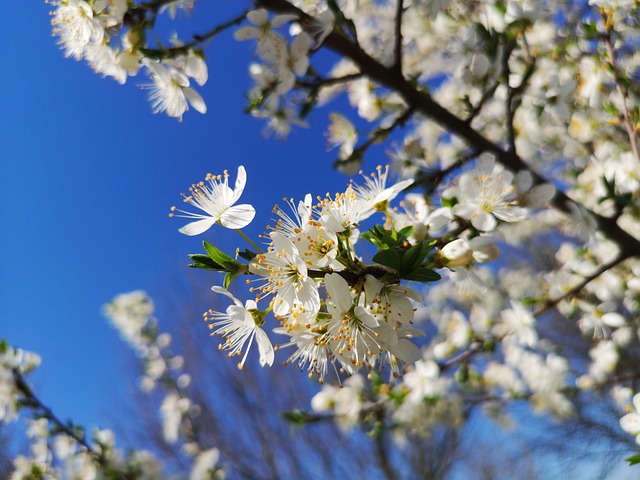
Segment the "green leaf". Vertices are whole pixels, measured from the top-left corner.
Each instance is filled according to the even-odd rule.
[[[231,282],[239,275],[240,275],[240,272],[236,271],[237,272],[229,272],[225,275],[223,283],[223,288],[228,289]]]
[[[425,268],[421,267],[415,271],[401,276],[403,279],[425,283],[440,280],[441,276],[436,272],[430,269]]]
[[[246,249],[242,251],[238,250],[236,255],[248,261],[250,261],[258,255],[257,253],[251,250],[247,249]]]
[[[224,267],[225,270],[230,271],[238,271],[238,262],[234,259],[221,251],[214,246],[205,241],[203,245],[209,256],[214,262]]]
[[[413,232],[414,228],[412,224],[408,226],[403,228],[397,232],[397,235],[398,239],[402,239],[403,241],[409,238]]]
[[[405,252],[401,259],[401,273],[411,273],[419,267],[427,256],[431,249],[428,243],[421,242],[413,246]]]
[[[629,462],[629,466],[640,464],[640,454],[636,454],[638,455],[635,455],[625,459],[625,460]]]
[[[199,268],[208,270],[221,271],[227,270],[222,266],[213,261],[209,256],[201,254],[190,254],[189,256],[195,263],[188,266],[194,268]]]
[[[380,250],[377,254],[373,256],[373,261],[385,266],[389,267],[397,271],[399,271],[401,267],[401,255],[397,250],[393,249],[387,249],[385,250]]]

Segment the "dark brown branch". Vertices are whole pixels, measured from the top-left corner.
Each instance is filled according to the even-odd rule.
[[[394,60],[393,69],[397,74],[402,75],[403,48],[402,43],[403,43],[402,30],[402,19],[404,7],[403,6],[403,0],[397,0],[395,16],[394,31],[395,38],[394,53]]]
[[[361,73],[356,73],[337,77],[327,78],[317,77],[314,81],[310,81],[298,80],[297,83],[300,86],[306,88],[313,88],[329,86],[341,83],[344,83],[361,78],[365,75]]]

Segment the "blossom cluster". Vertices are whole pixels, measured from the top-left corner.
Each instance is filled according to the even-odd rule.
[[[314,204],[311,193],[299,202],[288,200],[289,212],[277,206],[272,210],[279,218],[263,237],[267,244],[266,251],[254,244],[259,251],[246,254],[249,264],[242,264],[205,242],[208,257],[193,255],[195,266],[224,271],[235,276],[243,273],[252,277],[246,281],[253,298],[242,302],[225,288],[215,285],[212,291],[229,297],[233,303],[225,312],[210,310],[204,314],[214,334],[222,336],[225,341],[219,346],[231,356],[243,355],[238,367],[243,368],[252,343],[257,343],[261,365],[273,365],[276,349],[293,348],[284,364],[293,364],[324,381],[329,372],[352,376],[362,369],[380,371],[388,367],[394,376],[402,376],[404,365],[418,361],[422,355],[416,341],[425,332],[414,326],[415,311],[422,302],[422,295],[406,284],[411,280],[417,285],[438,280],[441,276],[432,269],[467,272],[473,264],[490,262],[498,257],[499,249],[490,232],[501,222],[523,219],[529,210],[522,199],[533,191],[518,193],[513,176],[495,164],[492,158],[484,155],[473,169],[464,172],[448,194],[458,199],[447,207],[434,208],[420,196],[409,194],[402,203],[403,212],[390,203],[413,182],[407,179],[387,187],[389,169],[380,167],[360,184],[353,182],[342,192],[318,198]],[[179,230],[186,234],[199,233],[216,224],[230,228],[248,224],[255,212],[246,205],[235,205],[245,187],[247,176],[244,167],[239,166],[235,190],[227,188],[227,172],[223,189],[207,188],[198,183],[184,200],[205,213],[193,213],[172,208],[172,216],[177,210],[183,217],[196,219]],[[361,237],[379,248],[372,265],[365,264],[356,248]],[[280,324],[273,332],[290,337],[274,347],[265,329],[270,312]],[[384,223],[362,234],[359,228],[375,214],[385,213]],[[462,225],[474,227],[476,236],[451,239],[450,232]],[[540,203],[546,203],[554,191],[541,186],[536,189],[546,191]]]
[[[52,17],[53,33],[57,36],[66,56],[86,60],[96,73],[112,77],[121,84],[125,84],[127,77],[137,75],[143,67],[153,81],[144,87],[149,90],[149,97],[154,113],[163,113],[180,119],[189,106],[201,113],[206,113],[207,107],[201,96],[191,85],[192,80],[202,87],[208,79],[208,70],[200,50],[189,48],[174,36],[171,40],[172,53],[165,58],[157,58],[149,54],[149,47],[145,44],[143,27],[145,6],[134,6],[126,0],[55,0],[51,3],[56,7]],[[179,0],[174,2],[166,2],[153,13],[161,14],[165,11],[174,18],[178,8],[185,10],[192,8],[192,2]]]
[[[189,42],[157,47],[144,43],[157,15],[194,7],[191,1],[152,2],[59,0],[55,5],[54,30],[68,56],[87,59],[96,71],[123,81],[143,67],[153,77],[150,98],[155,111],[180,118],[189,106],[203,113],[205,104],[189,83],[207,81],[201,46],[223,30],[237,25],[235,40],[253,42],[258,61],[250,64],[249,113],[267,120],[267,130],[285,138],[294,126],[307,126],[306,113],[344,94],[353,114],[328,112],[327,145],[338,150],[336,165],[347,173],[357,172],[370,147],[383,142],[400,181],[389,188],[385,169],[333,196],[288,201],[291,212],[276,208],[277,222],[264,236],[265,250],[254,244],[240,255],[246,264],[205,243],[206,255],[192,255],[195,266],[226,272],[224,284],[213,289],[233,302],[224,312],[212,310],[205,315],[214,333],[226,339],[221,348],[244,364],[254,340],[263,366],[273,364],[278,349],[294,350],[285,360],[324,380],[332,369],[345,379],[341,388],[326,384],[311,405],[317,411],[331,411],[344,425],[357,425],[382,403],[393,424],[428,430],[430,422],[459,422],[463,403],[473,394],[501,418],[509,401],[527,401],[533,410],[564,419],[575,414],[574,399],[606,392],[614,405],[628,410],[619,427],[638,436],[638,361],[640,297],[640,201],[638,123],[640,57],[637,53],[639,11],[630,0],[593,0],[577,2],[519,0],[458,2],[452,0],[390,1],[257,0],[251,9]],[[232,190],[226,172],[194,185],[184,201],[205,213],[173,212],[193,220],[180,231],[196,236],[216,224],[231,228],[245,228],[257,214],[251,205],[235,205],[244,189],[247,174],[241,166]],[[360,372],[387,369],[401,379],[369,389]],[[227,290],[238,275],[249,275],[250,299],[242,302]],[[361,224],[380,211],[384,222],[360,233]],[[274,346],[266,323],[275,317],[275,333],[288,338]],[[365,263],[361,239],[377,248],[370,264]],[[415,189],[392,208],[390,204],[410,184]],[[437,415],[423,414],[424,400],[436,407]],[[338,56],[333,64],[318,54],[327,50]]]

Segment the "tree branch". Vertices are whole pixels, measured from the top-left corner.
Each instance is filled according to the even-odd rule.
[[[404,7],[403,6],[403,0],[397,0],[395,17],[394,30],[395,35],[394,56],[394,60],[393,69],[400,75],[402,75],[402,66],[403,54],[402,44],[403,40],[402,35],[402,19]]]

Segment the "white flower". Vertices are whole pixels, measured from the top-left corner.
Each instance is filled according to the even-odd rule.
[[[209,480],[212,478],[211,474],[218,463],[220,454],[218,449],[212,448],[198,454],[195,461],[190,474],[189,480]]]
[[[306,368],[310,376],[317,375],[319,382],[323,383],[331,363],[330,357],[329,338],[327,331],[328,319],[313,315],[313,319],[304,314],[300,315],[293,314],[289,318],[283,327],[274,329],[274,333],[289,335],[291,340],[285,344],[279,344],[279,349],[292,346],[296,347],[296,351],[283,364],[296,364],[298,368],[302,370]]]
[[[454,214],[470,221],[475,228],[482,231],[493,231],[497,225],[496,217],[501,220],[511,222],[522,220],[527,213],[526,209],[515,205],[516,196],[513,183],[514,177],[512,173],[506,170],[489,155],[482,155],[473,171],[466,172],[460,176],[457,192],[459,203],[454,206]]]
[[[242,27],[234,32],[234,39],[241,41],[256,39],[258,42],[258,53],[260,57],[273,65],[280,65],[284,63],[288,56],[286,40],[279,34],[275,30],[286,23],[296,19],[296,15],[278,15],[274,17],[269,22],[268,13],[265,9],[258,9],[252,11],[247,14],[247,19],[254,25]]]
[[[66,56],[72,56],[77,59],[82,58],[86,46],[90,44],[96,45],[101,43],[104,37],[104,28],[100,21],[96,18],[92,7],[86,2],[82,0],[68,0],[59,4],[52,21],[54,28],[54,33],[60,37],[60,43],[64,46]]]
[[[365,177],[365,186],[355,185],[356,197],[361,201],[362,205],[360,215],[360,220],[364,220],[370,216],[376,211],[386,211],[390,201],[394,199],[402,190],[408,187],[413,183],[413,179],[404,180],[397,183],[390,187],[386,187],[386,183],[388,175],[389,167],[388,165],[383,169],[380,165],[376,169],[376,173],[372,173],[369,177]]]
[[[132,345],[137,348],[142,345],[142,331],[148,322],[154,310],[154,306],[150,297],[144,291],[139,290],[121,294],[113,298],[111,302],[103,307],[104,314],[117,329],[123,338]]]
[[[211,322],[210,327],[213,331],[212,335],[218,334],[227,340],[221,345],[220,349],[229,351],[228,356],[241,355],[246,343],[246,350],[238,368],[242,370],[254,338],[258,345],[261,366],[267,365],[272,366],[274,359],[274,349],[267,335],[262,328],[263,318],[259,315],[253,316],[259,313],[256,302],[248,299],[245,305],[224,288],[213,285],[212,290],[217,293],[222,294],[230,298],[235,303],[226,309],[226,313],[210,311],[206,314],[206,320]]]
[[[636,436],[636,441],[640,446],[640,392],[633,396],[633,405],[636,410],[627,414],[620,419],[620,425],[623,430],[628,433]]]
[[[245,227],[252,221],[255,215],[255,209],[250,204],[234,205],[239,199],[244,189],[246,182],[246,172],[243,166],[239,166],[234,190],[230,188],[228,184],[229,175],[227,170],[221,175],[208,174],[206,178],[208,185],[203,182],[192,185],[189,196],[184,195],[184,202],[188,203],[205,212],[206,215],[184,211],[172,207],[172,212],[177,211],[185,215],[175,215],[181,217],[198,219],[180,228],[180,232],[186,235],[193,236],[203,233],[216,223],[230,229],[239,229]]]
[[[85,49],[85,58],[96,73],[101,73],[106,76],[112,76],[118,83],[122,84],[126,83],[127,71],[119,62],[119,56],[116,56],[116,52],[108,45],[103,44],[99,45],[88,45]]]
[[[190,105],[197,111],[204,114],[207,110],[206,105],[200,94],[190,87],[190,83],[187,75],[168,63],[160,63],[145,58],[142,63],[149,69],[154,83],[143,87],[150,90],[149,99],[152,105],[153,113],[159,113],[166,112],[168,116],[181,119],[185,111],[187,111]]]
[[[248,266],[252,273],[268,278],[266,284],[258,288],[263,297],[272,294],[276,294],[273,303],[273,311],[276,315],[285,316],[295,309],[300,309],[305,312],[312,314],[317,313],[320,308],[320,300],[317,286],[314,280],[308,276],[307,266],[293,242],[280,232],[272,232],[270,235],[272,243],[267,254],[258,254]]]
[[[348,372],[354,373],[363,366],[369,367],[375,365],[384,351],[389,349],[382,343],[388,335],[381,335],[382,328],[378,320],[360,305],[355,305],[351,290],[346,280],[336,273],[332,273],[325,276],[325,286],[328,296],[327,303],[327,310],[332,319],[328,327],[328,334],[331,341],[331,348],[334,354]]]
[[[313,410],[318,411],[324,411],[333,410],[335,414],[335,419],[339,426],[345,430],[348,430],[357,424],[363,404],[362,399],[362,391],[364,388],[364,378],[359,375],[354,375],[345,381],[342,387],[338,387],[330,385],[324,386],[321,391],[312,398],[311,403]]]
[[[505,341],[514,341],[521,345],[526,345],[532,348],[536,346],[538,342],[538,336],[535,327],[535,318],[521,303],[511,300],[511,309],[506,309],[501,312],[500,321],[496,326],[494,332],[497,336],[505,337]]]
[[[382,282],[368,273],[365,278],[364,287],[368,305],[370,306],[373,312],[381,316],[394,327],[413,323],[414,315],[414,308],[410,299],[422,304],[422,297],[418,292],[408,287],[404,287],[399,285],[390,285]]]
[[[179,431],[183,416],[188,410],[191,404],[190,400],[184,397],[180,397],[174,393],[169,393],[165,398],[160,408],[160,412],[163,422],[163,435],[165,440],[169,443],[175,443],[178,439]]]
[[[445,393],[447,388],[447,383],[445,379],[440,377],[440,369],[434,361],[425,359],[421,361],[416,362],[413,370],[405,374],[404,379],[404,384],[410,391],[406,400],[414,405],[420,403],[426,398],[435,398],[439,397]]]
[[[450,268],[468,265],[473,258],[473,251],[468,241],[461,238],[459,238],[446,244],[440,251],[440,255],[443,259],[443,265]]]
[[[396,229],[400,229],[406,226],[412,226],[413,230],[410,239],[414,244],[425,239],[430,235],[434,237],[442,235],[447,229],[452,222],[453,216],[450,209],[444,207],[431,210],[430,206],[425,200],[423,195],[418,194],[408,193],[400,203],[405,213],[391,212]]]
[[[275,207],[274,212],[281,218],[277,220],[275,230],[281,232],[293,242],[308,267],[313,268],[320,268],[329,267],[335,270],[341,270],[345,267],[336,260],[338,240],[335,233],[324,227],[313,215],[312,198],[308,193],[304,200],[299,202],[296,209],[292,200],[288,201],[293,213],[293,218],[279,207]]]

